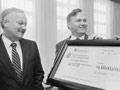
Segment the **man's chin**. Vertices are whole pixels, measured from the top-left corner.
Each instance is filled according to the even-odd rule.
[[[81,29],[76,32],[80,33],[86,33],[88,31],[85,29]]]
[[[22,33],[18,34],[18,37],[22,38],[24,34],[25,33]]]
[[[85,32],[87,31],[82,31],[77,33],[83,34],[87,33]]]
[[[23,35],[20,35],[16,37],[18,40],[22,39],[23,37]]]

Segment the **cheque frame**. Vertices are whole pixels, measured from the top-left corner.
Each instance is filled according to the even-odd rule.
[[[107,39],[105,40],[79,40],[81,41],[77,40],[66,40],[61,49],[59,53],[56,55],[55,60],[56,61],[53,66],[49,74],[47,79],[47,83],[52,85],[55,86],[65,88],[69,88],[73,90],[105,90],[105,89],[94,87],[86,85],[80,84],[73,82],[69,81],[56,78],[54,78],[55,72],[56,74],[57,68],[58,68],[61,61],[67,49],[67,47],[72,45],[73,46],[81,46],[79,45],[84,46],[108,46],[115,47],[113,46],[118,47],[120,47],[120,41],[118,40]]]

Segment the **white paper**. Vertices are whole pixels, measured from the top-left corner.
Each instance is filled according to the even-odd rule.
[[[120,90],[120,47],[97,46],[69,46],[66,51],[60,64],[55,74],[54,78],[62,79],[64,80],[71,81],[77,83],[82,84],[99,88],[109,90]]]

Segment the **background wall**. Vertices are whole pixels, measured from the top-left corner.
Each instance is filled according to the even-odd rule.
[[[45,76],[47,76],[53,64],[53,61],[55,57],[55,45],[57,41],[57,32],[56,27],[57,29],[56,24],[56,4],[55,0],[37,0],[36,4],[36,8],[39,8],[39,12],[37,9],[36,12],[36,20],[37,30],[36,34],[38,45],[39,47],[42,60],[44,69],[45,71]]]
[[[120,2],[118,3],[114,2],[113,6],[114,4],[113,13],[113,36],[116,35],[120,36]]]

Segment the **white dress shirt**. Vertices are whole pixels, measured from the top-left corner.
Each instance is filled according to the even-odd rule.
[[[74,40],[78,38],[72,35],[71,36],[70,40]],[[81,36],[83,37],[79,37],[80,40],[84,40],[85,39],[85,35]]]
[[[10,45],[13,43],[4,35],[2,35],[2,39],[8,54],[11,61],[12,63],[12,47]],[[17,44],[16,49],[19,55],[20,59],[21,66],[21,70],[23,70],[23,58],[21,46],[19,41],[17,41],[13,42]]]

